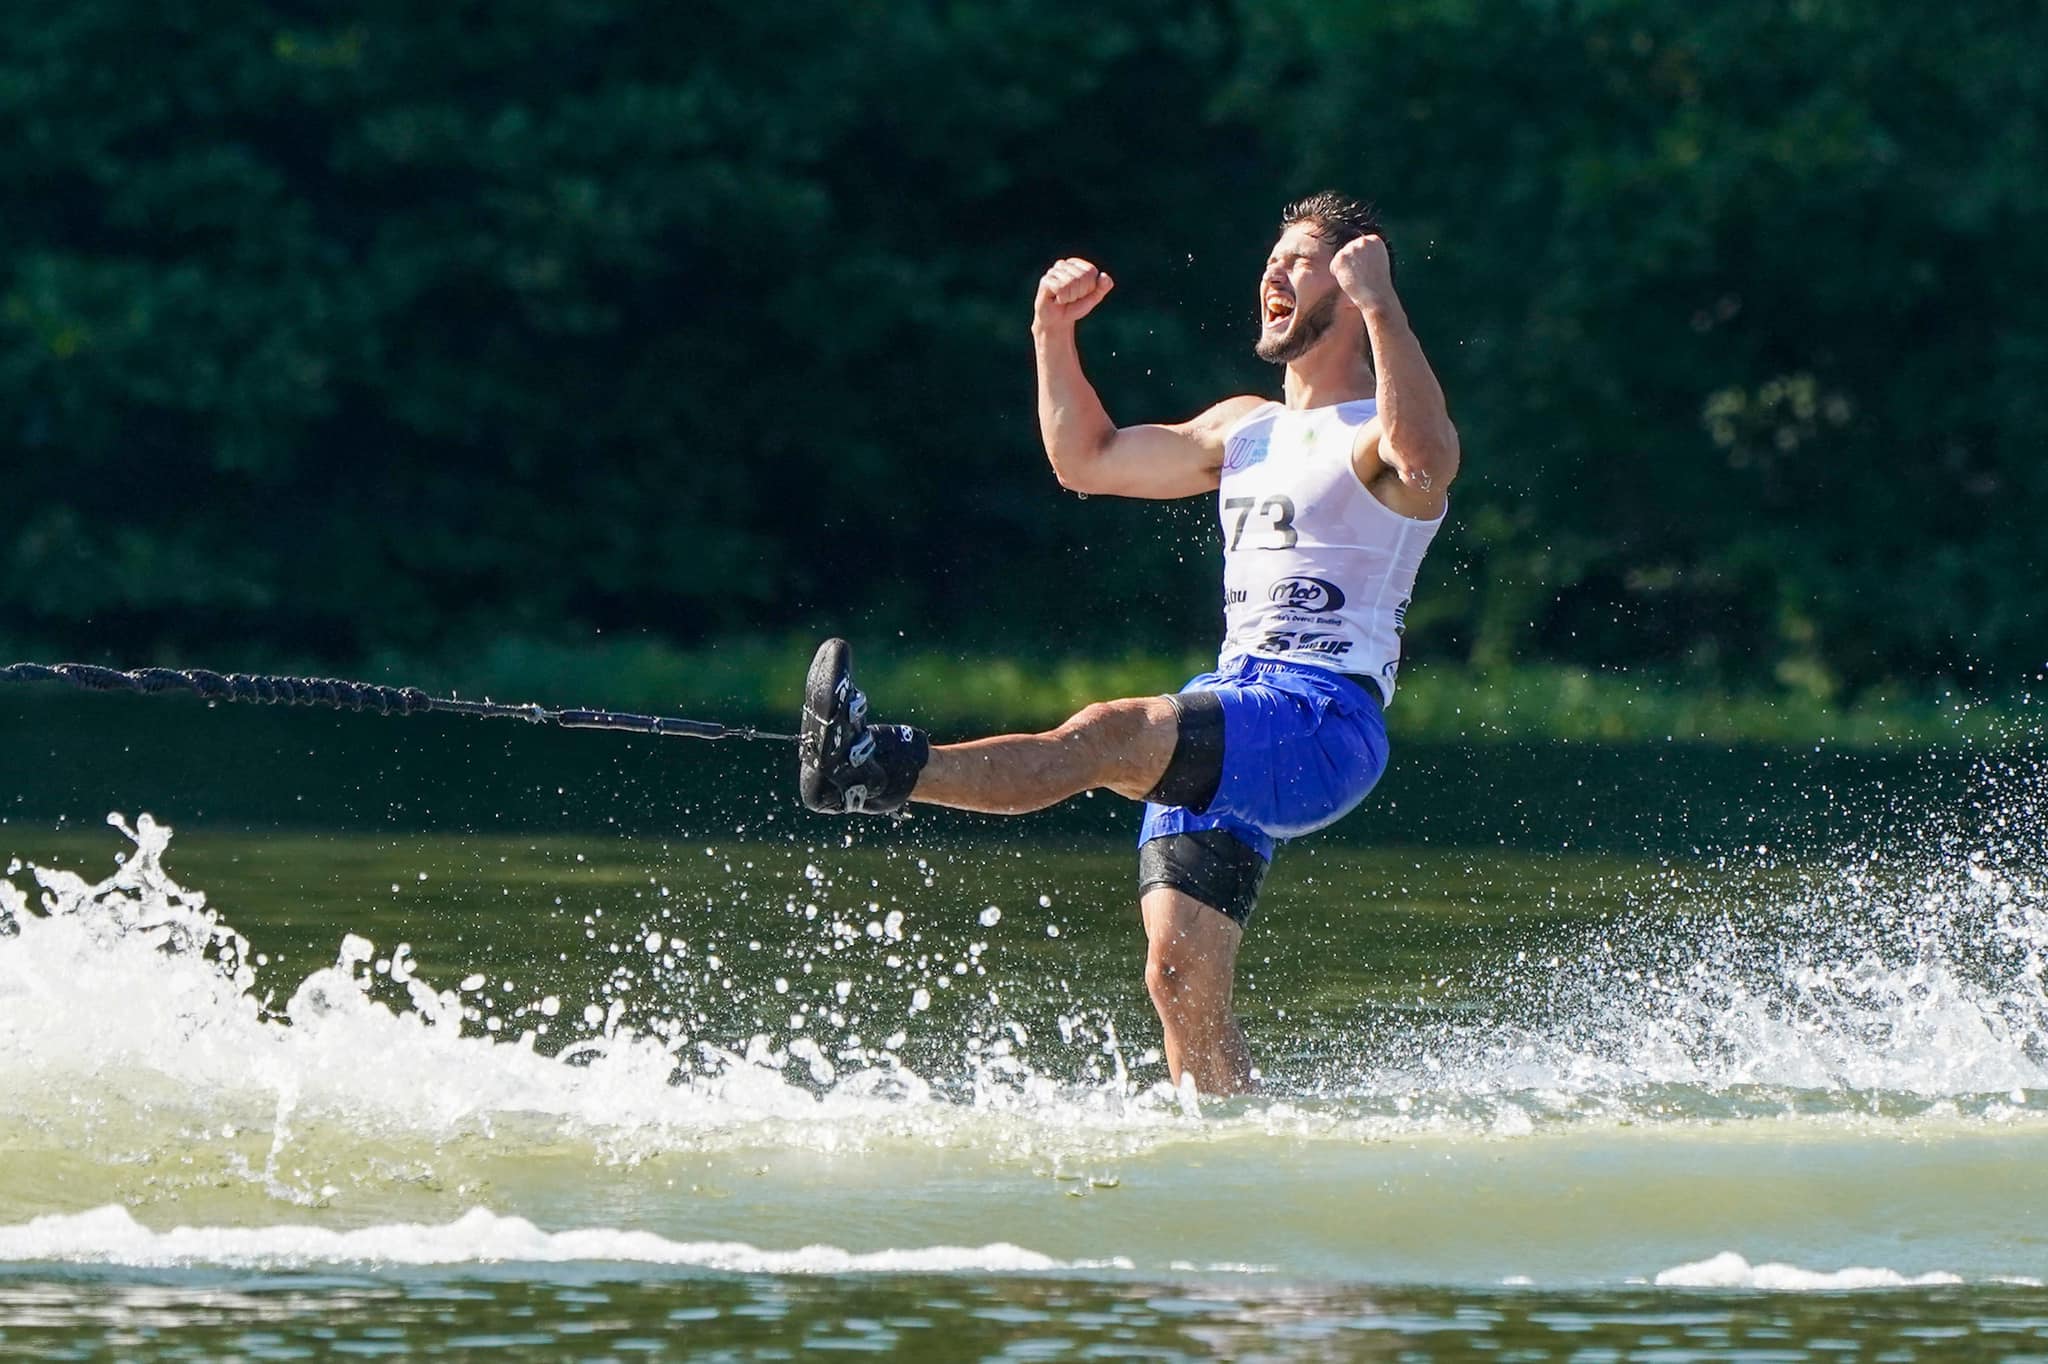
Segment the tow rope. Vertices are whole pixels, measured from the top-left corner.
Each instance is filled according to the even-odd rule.
[[[433,696],[420,689],[348,681],[151,667],[125,671],[89,664],[17,663],[0,667],[0,682],[61,681],[82,689],[147,694],[190,692],[210,701],[324,707],[385,715],[442,712],[486,718],[512,718],[576,729],[599,729],[710,740],[737,739],[794,742],[797,736],[703,721],[605,710],[552,708],[532,703],[514,704]]]

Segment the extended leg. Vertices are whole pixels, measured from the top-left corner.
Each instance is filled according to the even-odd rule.
[[[849,646],[832,638],[819,647],[808,674],[799,725],[799,793],[806,807],[821,813],[894,813],[909,799],[990,813],[1021,813],[1049,806],[1083,791],[1104,787],[1137,800],[1152,790],[1173,759],[1181,724],[1175,702],[1163,696],[1098,703],[1086,707],[1056,729],[1040,734],[1012,735],[935,748],[922,731],[906,726],[868,723],[866,699],[851,679]]]
[[[1017,734],[934,748],[911,793],[911,800],[989,813],[1015,814],[1044,808],[1088,789],[1107,788],[1134,799],[1142,799],[1158,782],[1173,756],[1178,734],[1177,710],[1164,696],[1091,704],[1054,730],[1036,734]]]
[[[1249,1050],[1231,1007],[1235,958],[1244,930],[1225,914],[1169,886],[1155,885],[1143,892],[1141,907],[1148,944],[1146,982],[1163,1026],[1166,1058],[1176,1086],[1189,1075],[1200,1093],[1219,1097],[1245,1092],[1255,1087]]]

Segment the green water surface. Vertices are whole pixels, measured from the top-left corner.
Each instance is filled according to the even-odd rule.
[[[5,750],[18,760],[0,856],[101,879],[127,844],[102,818],[146,809],[175,829],[165,867],[248,940],[273,1030],[298,986],[358,934],[384,962],[405,943],[421,980],[461,990],[481,1072],[493,1041],[571,1063],[626,1036],[670,1039],[675,1095],[703,1095],[710,1119],[621,1119],[618,1128],[494,1108],[432,1132],[372,1101],[278,1108],[268,1083],[182,1091],[141,1070],[63,1072],[61,1090],[0,1099],[0,1227],[118,1204],[148,1228],[444,1224],[478,1205],[555,1230],[603,1226],[776,1250],[1017,1244],[1079,1269],[993,1274],[759,1274],[612,1263],[0,1266],[0,1353],[57,1357],[303,1358],[307,1353],[770,1357],[849,1349],[927,1358],[1937,1358],[2041,1350],[2048,1297],[2005,1279],[2048,1274],[2045,1097],[2006,1079],[2038,1061],[2039,995],[1995,928],[2034,892],[2022,874],[2001,907],[1973,903],[1966,845],[1943,841],[2001,789],[1966,761],[1698,754],[1434,753],[1338,834],[1284,850],[1243,950],[1238,1005],[1268,1086],[1264,1097],[1181,1112],[1169,1096],[1141,971],[1128,806],[1103,796],[1044,819],[838,823],[795,809],[781,753],[303,715],[241,729],[200,707],[157,729],[138,707],[100,727],[79,710],[10,712]],[[1658,1272],[1728,1251],[1823,1272],[1861,1265],[1961,1274],[1965,1284],[1833,1294],[1649,1287]],[[892,1117],[845,1117],[831,1101],[848,1076],[881,1068],[911,1073],[931,1089]],[[738,1055],[760,1036],[781,1108],[747,1109],[703,1049]],[[81,1032],[116,1018],[52,989]],[[405,992],[363,967],[370,995],[403,1016]],[[796,1036],[823,1043],[829,1078],[787,1050]],[[1679,1061],[1648,1055],[1668,1014]],[[1715,1027],[1763,997],[1756,1030]],[[1803,1069],[1774,1051],[1805,1046],[1821,1061]]]

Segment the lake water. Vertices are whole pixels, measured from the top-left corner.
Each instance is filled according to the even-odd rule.
[[[843,823],[807,818],[779,790],[787,754],[410,722],[291,715],[249,724],[107,700],[108,712],[0,712],[11,797],[0,849],[0,1355],[285,1358],[313,1353],[456,1354],[506,1346],[602,1358],[641,1352],[765,1357],[836,1348],[949,1358],[1921,1358],[2048,1353],[2048,877],[2032,766],[1959,754],[1864,766],[1825,754],[1711,754],[1776,806],[1698,782],[1700,754],[1439,754],[1346,833],[1286,850],[1246,943],[1239,999],[1265,1092],[1220,1104],[1170,1089],[1142,985],[1126,807],[1103,797],[1049,820]]]

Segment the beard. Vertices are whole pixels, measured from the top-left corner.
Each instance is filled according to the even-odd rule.
[[[1282,336],[1270,339],[1261,337],[1255,346],[1255,354],[1262,360],[1276,364],[1290,363],[1305,354],[1322,339],[1334,322],[1341,290],[1333,287],[1321,300],[1305,310],[1298,310],[1291,328]]]

